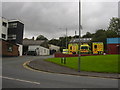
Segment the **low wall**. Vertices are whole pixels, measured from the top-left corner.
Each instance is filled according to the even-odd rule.
[[[55,52],[54,57],[78,57],[80,55],[76,54],[64,54],[60,53],[56,53]],[[90,56],[99,55],[101,54],[79,54],[82,56]]]

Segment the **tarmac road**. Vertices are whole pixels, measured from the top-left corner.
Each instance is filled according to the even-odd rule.
[[[5,88],[118,88],[118,81],[117,79],[103,78],[98,78],[82,76],[67,75],[63,74],[47,73],[42,72],[38,72],[32,71],[23,67],[23,63],[30,60],[40,59],[40,60],[44,58],[53,57],[51,56],[23,56],[21,57],[4,57],[2,61],[2,76],[0,76],[1,79],[2,77],[2,87]]]

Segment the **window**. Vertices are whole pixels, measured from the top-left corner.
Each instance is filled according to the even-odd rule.
[[[17,28],[17,23],[10,23],[9,26],[9,28]]]
[[[2,22],[2,25],[5,27],[7,27],[7,23],[6,22]]]
[[[16,39],[16,35],[9,35],[8,38],[9,40]]]
[[[88,47],[86,46],[82,46],[81,49],[88,49]]]
[[[4,34],[2,34],[2,38],[4,38],[5,40],[6,36],[5,34]]]
[[[44,53],[46,53],[46,49],[44,49]]]
[[[8,48],[8,52],[12,52],[13,50],[13,45],[8,44],[7,46],[8,46],[7,50]]]
[[[95,50],[97,47],[97,45],[94,45]]]
[[[72,50],[72,46],[70,46],[70,50]]]

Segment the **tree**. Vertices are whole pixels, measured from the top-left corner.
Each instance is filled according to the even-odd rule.
[[[59,40],[57,39],[52,39],[47,43],[52,44],[58,46],[59,46]]]
[[[42,35],[40,35],[35,39],[38,40],[49,40],[47,38]]]
[[[92,41],[97,42],[104,42],[102,43],[106,44],[106,37],[107,39],[106,31],[102,29],[98,30],[97,30],[92,39]]]
[[[110,18],[110,23],[108,29],[109,30],[115,31],[118,35],[118,29],[120,29],[120,18],[114,17],[111,19]]]
[[[34,40],[34,37],[32,37],[32,40]]]
[[[94,35],[89,32],[87,32],[86,35],[81,36],[84,38],[92,38],[93,36]]]
[[[24,38],[23,40],[30,40],[28,38]]]
[[[106,33],[107,38],[111,38],[118,37],[117,33],[115,31],[111,30],[107,30]]]

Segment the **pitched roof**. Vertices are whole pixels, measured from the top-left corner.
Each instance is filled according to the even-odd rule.
[[[46,42],[43,40],[23,40],[23,45],[27,45],[25,46],[30,45],[42,45],[42,43]]]

